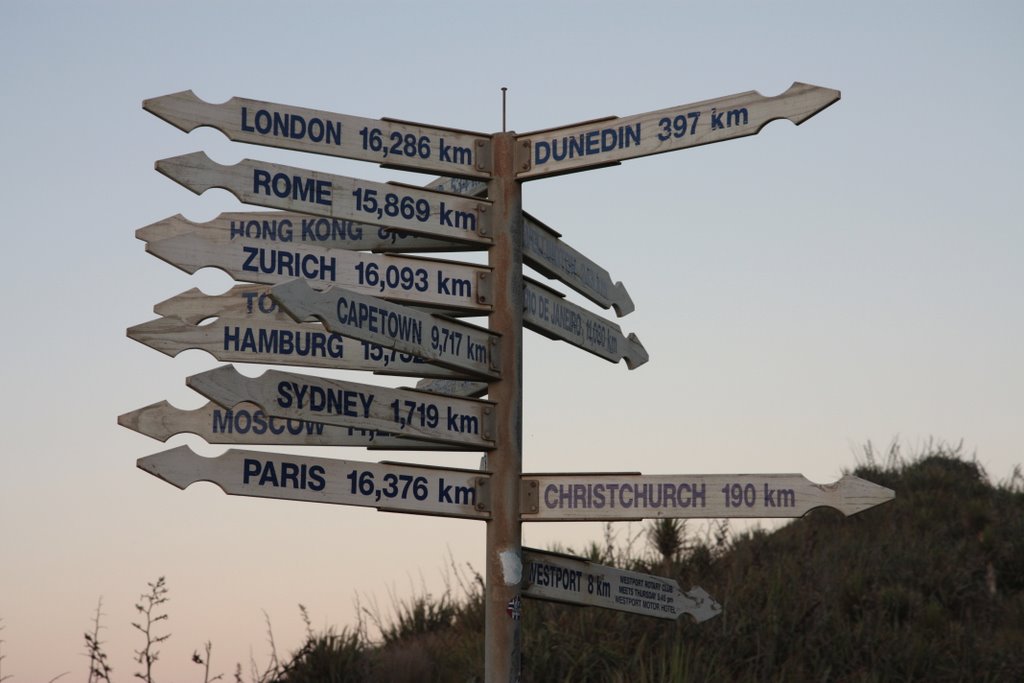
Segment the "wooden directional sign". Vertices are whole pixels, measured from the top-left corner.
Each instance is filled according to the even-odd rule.
[[[851,515],[892,500],[895,494],[892,490],[848,474],[834,484],[814,484],[799,474],[675,475],[646,476],[638,474],[524,475],[523,480],[523,521],[636,520],[648,518],[798,518],[817,507],[830,507]]]
[[[256,403],[268,415],[370,430],[379,430],[399,436],[486,449],[494,447],[494,411],[492,403],[474,399],[458,398],[404,389],[393,389],[333,379],[269,370],[257,378],[250,378],[240,374],[230,365],[188,377],[187,385],[222,406],[229,408],[243,402]]]
[[[203,224],[190,221],[178,214],[140,228],[136,232],[136,237],[142,241],[151,242],[194,232],[219,234],[230,240],[241,239],[274,243],[286,248],[297,244],[335,249],[358,250],[393,253],[444,251],[448,252],[479,248],[485,245],[430,238],[353,221],[284,211],[226,212]]]
[[[757,134],[765,124],[776,119],[785,118],[798,125],[840,99],[840,91],[795,82],[785,93],[767,98],[755,90],[622,118],[618,117],[520,135],[516,140],[529,147],[529,159],[516,177],[525,180],[617,163],[624,160]]]
[[[211,318],[220,317],[236,319],[241,318],[252,318],[290,322],[295,322],[294,318],[280,308],[273,300],[270,294],[271,286],[265,285],[239,284],[221,294],[211,295],[203,292],[197,288],[193,288],[172,297],[155,305],[154,312],[164,317],[174,317],[191,324],[196,324]],[[315,320],[311,318],[303,323]]]
[[[616,568],[563,554],[523,548],[524,579],[523,595],[530,598],[601,607],[670,620],[675,620],[688,613],[697,623],[718,616],[722,607],[705,591],[697,586],[684,593],[675,580]]]
[[[632,313],[634,304],[622,282],[613,282],[607,271],[559,239],[558,233],[524,212],[523,261],[547,277],[557,279],[604,308],[613,307],[619,317]]]
[[[188,432],[201,437],[209,443],[285,446],[300,446],[365,447],[371,450],[436,451],[468,451],[468,447],[396,437],[385,432],[336,426],[296,419],[281,418],[268,415],[257,405],[244,402],[226,409],[212,402],[194,410],[178,409],[164,400],[122,415],[118,419],[118,424],[165,443],[170,437]]]
[[[476,499],[477,480],[488,476],[480,471],[435,468],[413,465],[383,464],[320,458],[268,452],[231,449],[214,458],[201,457],[185,445],[138,459],[137,467],[181,489],[197,481],[213,482],[227,494],[300,501],[371,507],[386,511],[477,519],[488,519],[489,513]]]
[[[186,132],[201,126],[212,126],[234,141],[374,162],[397,168],[465,177],[486,178],[490,176],[490,138],[483,134],[391,120],[365,118],[235,97],[222,104],[206,103],[190,90],[145,100],[143,108]]]
[[[486,313],[492,309],[487,296],[490,268],[464,263],[300,245],[279,245],[244,239],[226,240],[214,233],[194,232],[147,243],[147,252],[191,274],[204,267],[217,267],[237,280],[271,284],[301,278],[324,285],[338,284],[357,292],[420,305]]]
[[[495,365],[499,337],[485,329],[437,315],[426,313],[339,288],[331,288],[323,292],[314,291],[304,280],[294,280],[272,288],[272,296],[280,306],[300,320],[307,320],[314,317],[322,321],[326,329],[352,338],[361,339],[416,356],[459,371],[487,378],[497,378],[501,373]]]
[[[306,324],[288,320],[219,317],[215,322],[197,325],[174,318],[163,317],[128,328],[127,336],[171,357],[187,349],[201,349],[221,361],[314,367],[373,372],[377,374],[428,377],[447,379],[459,373],[430,363],[411,354],[403,353],[364,341],[344,338],[340,335],[326,331],[319,323]]]
[[[619,326],[563,299],[557,292],[537,283],[527,281],[524,285],[524,326],[550,338],[562,340],[614,363],[624,358],[628,369],[634,369],[647,362],[648,354],[634,333],[624,336]]]
[[[156,170],[198,194],[215,187],[226,189],[244,203],[394,228],[407,232],[470,242],[490,242],[491,236],[486,200],[369,181],[248,159],[231,166],[214,163],[203,151],[156,161]]]
[[[461,178],[443,177],[439,177],[426,184],[423,188],[434,191],[481,197],[487,195],[487,183],[475,180]]]

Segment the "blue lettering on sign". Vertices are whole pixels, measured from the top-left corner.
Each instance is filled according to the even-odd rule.
[[[374,395],[345,389],[328,389],[317,385],[301,384],[282,380],[278,385],[278,394],[277,403],[280,407],[328,413],[351,417],[369,417]]]
[[[325,468],[320,465],[299,465],[288,462],[263,461],[253,458],[245,458],[243,462],[243,484],[254,483],[259,486],[271,486],[277,488],[283,488],[306,489],[314,491],[322,491],[325,487]]]
[[[242,131],[299,140],[306,139],[318,143],[342,145],[342,122],[325,120],[315,116],[308,118],[296,113],[271,112],[266,109],[257,109],[250,123],[248,107],[243,106],[240,113],[241,117],[240,125]]]
[[[272,219],[264,220],[248,219],[246,220],[230,221],[230,236],[232,240],[238,237],[272,241],[291,242],[293,238],[293,225],[290,219]]]
[[[331,206],[332,182],[325,180],[321,180],[283,173],[272,174],[268,171],[261,169],[253,169],[253,194],[273,195],[279,198]]]
[[[550,162],[558,162],[610,152],[619,149],[625,149],[641,143],[641,121],[634,124],[592,130],[571,136],[534,141],[533,146],[534,164],[539,166]]]
[[[242,409],[215,409],[212,414],[212,434],[245,434],[252,433],[258,435],[270,434],[279,435],[288,434],[294,436],[303,435],[322,435],[324,430],[324,424],[268,416],[261,410],[253,411]]]
[[[344,358],[343,347],[343,339],[340,335],[314,330],[284,330],[231,326],[224,326],[223,351],[244,352],[259,354],[290,355],[302,357],[317,357],[339,359]]]
[[[337,277],[336,258],[327,257],[253,246],[243,246],[243,253],[247,255],[240,269],[244,271],[282,276],[334,281]]]
[[[550,484],[545,487],[543,495],[545,507],[549,509],[623,509],[640,508],[645,509],[706,508],[706,483],[694,484],[685,482],[633,483],[623,483]]]
[[[379,307],[360,302],[351,302],[343,296],[338,298],[336,305],[336,315],[338,322],[344,325],[350,325],[374,333],[387,335],[391,339],[406,341],[422,345],[422,322],[414,318]]]
[[[530,565],[528,573],[528,584],[580,593],[581,589],[581,579],[583,572],[579,570],[564,568],[557,565],[534,561]]]

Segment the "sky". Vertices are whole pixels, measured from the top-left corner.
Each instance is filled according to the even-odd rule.
[[[177,213],[199,222],[246,207],[221,189],[196,196],[152,169],[157,160],[201,150],[224,165],[249,157],[378,181],[426,182],[431,176],[382,169],[372,164],[233,143],[209,127],[185,134],[141,109],[143,99],[190,89],[211,103],[236,96],[373,118],[388,117],[490,133],[501,130],[501,87],[507,87],[508,129],[526,132],[612,115],[625,116],[748,91],[774,96],[799,81],[841,90],[842,100],[799,127],[777,120],[754,136],[524,184],[524,208],[625,284],[637,309],[616,322],[642,340],[651,362],[633,371],[528,331],[524,335],[524,468],[534,472],[799,473],[820,484],[834,481],[862,461],[865,444],[915,453],[932,444],[960,444],[999,481],[1020,464],[1024,406],[1024,237],[1019,208],[1024,135],[1011,117],[1024,106],[1020,87],[1024,6],[1017,2],[550,3],[306,2],[88,2],[0,2],[0,62],[4,105],[0,111],[0,185],[6,213],[2,280],[9,312],[0,345],[4,359],[0,495],[0,674],[15,683],[79,678],[87,672],[84,638],[101,603],[103,639],[116,680],[130,679],[142,638],[130,626],[147,583],[166,576],[169,618],[156,672],[160,680],[200,680],[191,652],[213,643],[212,674],[268,664],[268,622],[280,657],[299,647],[305,629],[297,605],[306,605],[314,628],[351,626],[361,606],[376,604],[386,619],[393,599],[443,590],[455,567],[484,570],[484,525],[478,521],[385,513],[363,508],[227,496],[208,482],[181,491],[135,468],[136,459],[182,443],[209,457],[226,449],[183,434],[164,444],[116,425],[116,416],[161,400],[189,409],[206,402],[184,385],[185,377],[222,364],[200,350],[169,358],[126,337],[125,328],[154,318],[152,305],[195,286],[216,294],[232,285],[226,274],[208,269],[191,276],[147,255],[134,230]],[[580,548],[603,537],[601,523],[526,524],[525,544]],[[357,448],[305,455],[476,468],[478,453],[371,453]],[[411,382],[335,372],[335,376],[394,387]],[[619,523],[612,530],[623,543],[642,528]],[[614,318],[561,286],[573,302]]]

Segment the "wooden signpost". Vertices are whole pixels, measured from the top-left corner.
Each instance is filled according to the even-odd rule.
[[[795,82],[786,92],[774,97],[766,97],[755,91],[751,91],[621,118],[617,117],[520,135],[517,139],[529,152],[529,157],[517,174],[517,179],[526,180],[618,163],[625,160],[748,136],[756,134],[771,120],[785,118],[799,125],[840,99],[840,91]]]
[[[675,580],[611,567],[568,555],[523,547],[524,572],[523,595],[530,598],[598,607],[676,621],[685,613],[699,623],[716,616],[721,612],[721,607],[703,588],[695,587],[684,593]]]
[[[490,268],[464,263],[300,245],[268,246],[261,242],[242,239],[226,241],[210,234],[194,232],[147,243],[148,252],[190,274],[204,267],[217,267],[239,281],[272,284],[303,278],[320,286],[339,285],[356,292],[393,300],[482,314],[490,312],[490,305],[480,288],[489,289]]]
[[[374,162],[397,168],[473,178],[489,178],[489,160],[490,137],[484,134],[387,119],[372,119],[235,97],[222,104],[206,103],[190,90],[145,100],[143,108],[185,132],[204,126],[213,127],[235,141]]]
[[[213,482],[228,494],[301,501],[372,507],[388,511],[479,519],[486,519],[489,515],[486,506],[477,501],[477,481],[486,478],[487,474],[472,470],[457,470],[411,465],[360,462],[257,451],[230,449],[215,458],[201,457],[185,445],[138,459],[138,467],[181,489],[197,481]]]
[[[362,447],[372,450],[434,451],[464,451],[473,449],[469,446],[401,438],[379,430],[344,427],[299,419],[274,417],[265,413],[257,404],[242,402],[227,409],[211,401],[196,410],[178,409],[164,400],[119,416],[118,424],[163,442],[178,434],[189,433],[196,435],[213,444],[292,446]]]
[[[816,507],[831,507],[848,516],[892,500],[895,494],[892,490],[848,474],[833,484],[815,484],[798,474],[675,475],[621,474],[523,475],[523,521],[640,520],[650,518],[799,518]]]
[[[145,242],[153,242],[190,233],[210,233],[222,236],[225,241],[241,239],[271,243],[286,248],[292,246],[312,246],[325,248],[388,253],[417,253],[441,251],[447,252],[479,249],[481,245],[465,242],[430,238],[358,222],[284,211],[247,212],[226,212],[207,222],[197,223],[189,220],[179,214],[160,220],[136,230],[136,237]]]
[[[271,288],[271,293],[276,302],[298,320],[319,319],[328,330],[415,356],[461,372],[485,378],[497,378],[500,373],[495,354],[500,344],[500,337],[487,330],[441,316],[410,309],[340,288],[332,288],[322,292],[315,291],[302,280],[294,280]]]
[[[230,166],[215,163],[203,151],[156,161],[156,170],[198,194],[215,187],[227,190],[241,201],[255,205],[394,228],[407,232],[473,243],[490,242],[491,227],[486,200],[428,191],[400,185],[391,185],[249,159]]]
[[[248,283],[214,296],[192,289],[153,307],[162,318],[129,329],[129,335],[168,354],[199,347],[224,360],[367,370],[419,376],[418,389],[394,389],[272,370],[252,379],[227,366],[189,377],[187,384],[213,401],[198,410],[179,410],[163,401],[120,416],[120,424],[163,441],[182,432],[196,433],[211,443],[328,446],[486,452],[486,471],[351,461],[231,449],[217,458],[200,457],[184,446],[139,459],[137,466],[183,489],[194,481],[211,481],[230,494],[377,507],[382,510],[477,519],[486,522],[484,614],[486,681],[518,680],[521,596],[590,605],[668,619],[714,617],[722,608],[700,587],[683,592],[674,580],[594,564],[584,559],[522,548],[522,521],[631,520],[664,517],[798,517],[824,505],[851,515],[892,499],[894,492],[849,475],[829,485],[813,484],[801,475],[523,474],[522,335],[525,327],[634,370],[649,358],[636,336],[523,275],[524,263],[621,317],[635,308],[625,286],[522,209],[522,182],[755,134],[775,118],[800,124],[840,99],[836,90],[796,82],[782,94],[769,98],[752,91],[621,118],[612,117],[519,135],[507,132],[490,135],[385,119],[371,119],[240,98],[211,105],[187,91],[146,100],[144,108],[185,131],[208,125],[237,141],[380,163],[386,167],[444,174],[421,187],[375,182],[249,159],[228,167],[198,152],[156,162],[157,170],[196,193],[218,186],[249,204],[281,211],[232,212],[200,224],[176,215],[137,230],[150,252],[189,272],[213,265]],[[487,266],[394,255],[486,249]],[[487,329],[452,318],[465,315],[488,315]]]
[[[649,357],[646,351],[635,334],[624,335],[619,326],[565,300],[556,292],[538,283],[526,281],[524,295],[524,324],[531,329],[553,339],[559,339],[614,363],[624,359],[627,367],[632,370],[647,362]]]
[[[227,409],[245,401],[259,405],[267,415],[369,430],[379,430],[399,436],[484,449],[492,448],[495,430],[495,411],[492,403],[474,399],[466,399],[404,389],[393,389],[340,380],[269,370],[257,378],[246,377],[229,365],[188,377],[188,386]]]

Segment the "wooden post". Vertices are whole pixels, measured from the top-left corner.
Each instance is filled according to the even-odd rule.
[[[517,682],[520,676],[522,547],[519,494],[522,471],[522,435],[523,225],[521,184],[515,180],[515,133],[502,133],[492,136],[493,174],[488,189],[493,211],[490,222],[494,233],[488,259],[493,269],[494,312],[490,315],[490,330],[500,334],[498,362],[502,378],[489,384],[488,398],[496,403],[496,447],[488,455],[492,515],[486,526],[485,645],[485,680],[489,683]]]

